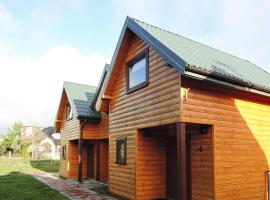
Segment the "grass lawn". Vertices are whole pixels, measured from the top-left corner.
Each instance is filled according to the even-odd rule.
[[[28,173],[36,171],[40,171],[53,172],[58,172],[59,168],[59,161],[53,161],[52,164],[50,160],[42,160],[32,161],[28,159],[18,158],[5,158],[1,157],[0,160],[0,175],[5,174],[7,174],[11,172],[15,172]]]
[[[35,161],[31,161],[27,159],[17,158],[0,158],[0,199],[7,200],[33,200],[56,200],[69,199],[57,191],[52,189],[46,185],[42,183],[28,174],[29,173],[37,171],[56,172],[58,171],[59,161],[53,161],[52,163],[48,160]]]
[[[4,175],[0,176],[0,199],[11,200],[17,200],[15,199],[26,200],[34,199],[43,200],[67,200],[68,198],[64,196],[57,191],[52,189],[29,175],[25,174],[17,173],[11,173]]]

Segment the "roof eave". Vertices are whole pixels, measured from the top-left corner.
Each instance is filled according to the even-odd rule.
[[[90,106],[91,108],[96,109],[96,105],[95,107],[98,97],[99,99],[99,96],[103,86],[104,86],[104,82],[106,78],[107,74],[107,72],[109,68],[110,65],[109,64],[105,64],[102,74],[101,79],[100,78],[99,83],[94,97],[92,102]]]
[[[66,93],[68,100],[68,101],[70,105],[74,116],[78,118],[79,115],[78,114],[77,109],[75,105],[73,99],[72,101],[72,97],[71,97],[67,88],[64,82],[64,89]]]
[[[205,70],[194,67],[196,66],[187,65],[185,74],[189,74],[187,73],[190,72],[197,74],[202,75],[211,79],[212,77],[214,81],[215,80],[218,80],[226,85],[229,83],[233,84],[234,85],[238,85],[239,87],[250,88],[248,91],[253,91],[253,94],[255,90],[258,92],[255,92],[266,96],[270,96],[270,89],[262,87],[259,86],[251,83],[250,82],[239,79],[236,79],[225,76],[224,75],[215,73],[215,74]],[[225,83],[226,81],[227,83]]]
[[[172,51],[158,40],[149,33],[137,23],[136,22],[136,21],[131,18],[127,17],[126,23],[126,27],[128,28],[137,35],[146,43],[158,52],[164,59],[167,65],[168,65],[176,69],[176,71],[182,74],[185,72],[185,67],[187,63],[181,58],[178,56]]]
[[[101,120],[101,116],[97,118],[97,117],[84,116],[80,115],[76,118],[81,121],[81,120],[85,120],[91,122],[99,122]]]

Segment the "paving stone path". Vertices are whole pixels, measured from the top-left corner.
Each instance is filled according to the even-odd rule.
[[[93,180],[84,181],[86,182],[83,184],[79,184],[78,182],[70,180],[63,180],[56,177],[49,173],[43,172],[35,172],[31,174],[34,178],[35,178],[44,183],[52,188],[57,190],[64,195],[73,200],[114,200],[113,198],[100,194],[97,193],[86,188],[94,188],[104,186],[104,184]]]

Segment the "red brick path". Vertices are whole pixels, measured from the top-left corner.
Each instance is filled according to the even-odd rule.
[[[68,181],[62,180],[56,177],[55,177],[49,173],[43,172],[35,172],[31,174],[31,175],[40,181],[44,183],[54,189],[58,190],[58,191],[71,199],[76,200],[114,200],[111,198],[106,196],[87,189],[85,186],[74,181]]]

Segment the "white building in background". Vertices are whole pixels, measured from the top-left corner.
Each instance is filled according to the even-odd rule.
[[[29,156],[35,159],[43,159],[41,158],[50,159],[60,159],[60,135],[59,133],[55,133],[55,129],[52,127],[47,127],[45,128],[37,126],[24,126],[21,135],[21,143],[22,145],[26,145],[28,149]]]

